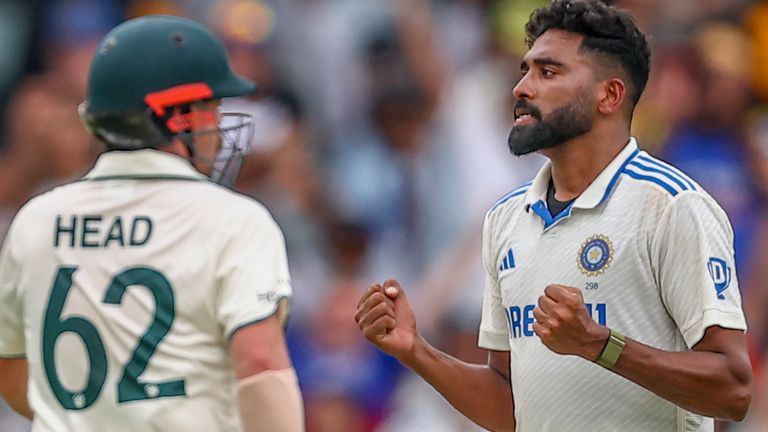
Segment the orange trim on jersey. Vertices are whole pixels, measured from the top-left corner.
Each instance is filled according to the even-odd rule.
[[[202,100],[213,98],[213,91],[206,83],[191,83],[177,86],[164,90],[147,94],[144,99],[145,103],[150,107],[157,116],[165,116],[165,108],[169,107]]]

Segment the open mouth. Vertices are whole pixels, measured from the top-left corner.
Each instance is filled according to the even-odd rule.
[[[533,113],[529,112],[525,112],[524,110],[515,110],[514,117],[515,124],[524,124],[533,122],[536,118]]]
[[[514,118],[515,124],[529,123],[537,119],[538,119],[538,114],[534,108],[527,106],[526,102],[519,101],[514,109]]]

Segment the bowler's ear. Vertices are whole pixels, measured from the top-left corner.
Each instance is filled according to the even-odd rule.
[[[601,114],[608,115],[612,114],[617,111],[621,110],[627,95],[627,87],[623,80],[616,78],[612,78],[603,82],[599,92],[597,109]]]

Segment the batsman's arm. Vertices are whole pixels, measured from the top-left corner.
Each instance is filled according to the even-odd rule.
[[[0,358],[0,393],[10,407],[23,416],[31,420],[33,417],[33,412],[28,403],[27,394],[28,366],[26,358],[12,359]]]
[[[237,379],[237,400],[243,427],[246,432],[304,432],[304,415],[302,398],[296,375],[291,363],[284,337],[280,313],[276,313],[260,322],[248,325],[235,332],[231,339],[231,350],[235,375]]]

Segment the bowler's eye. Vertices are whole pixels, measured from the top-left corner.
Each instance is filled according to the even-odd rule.
[[[555,71],[545,68],[541,71],[542,76],[548,78],[552,77],[556,75]]]

